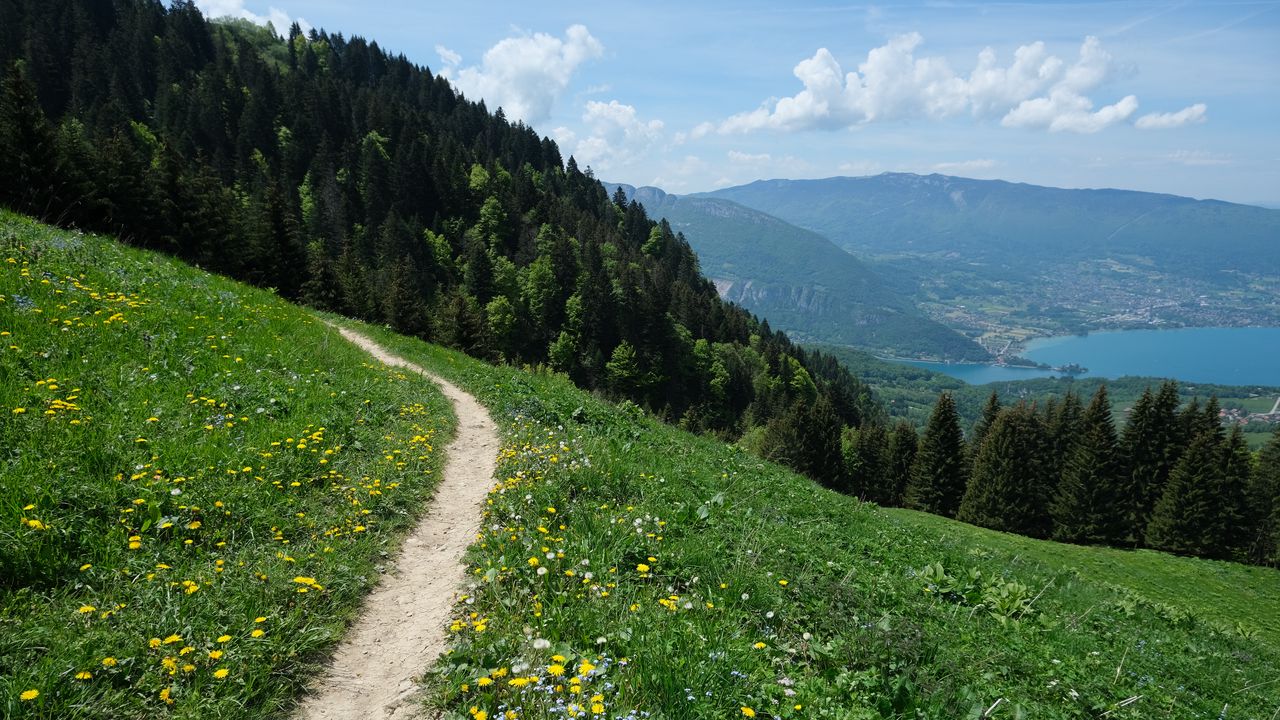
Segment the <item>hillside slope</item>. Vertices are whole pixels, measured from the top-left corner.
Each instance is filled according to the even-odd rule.
[[[611,193],[620,188],[628,197],[642,204],[651,216],[664,218],[684,236],[698,256],[702,271],[714,282],[721,296],[769,320],[771,325],[801,342],[822,342],[855,346],[884,354],[967,360],[985,360],[989,354],[963,336],[921,315],[907,298],[888,286],[872,269],[822,236],[797,227],[772,216],[726,200],[672,195],[657,188],[604,184]]]
[[[482,536],[470,554],[476,586],[457,611],[453,650],[434,677],[435,703],[492,716],[517,705],[528,718],[558,717],[565,707],[617,717],[840,717],[844,718],[977,717],[999,700],[997,717],[1080,718],[1218,717],[1224,703],[1239,717],[1266,717],[1280,701],[1273,668],[1280,659],[1280,572],[1160,554],[1077,547],[1004,535],[909,511],[884,510],[827,491],[741,450],[655,423],[631,406],[615,407],[580,393],[562,378],[482,365],[454,353],[372,329],[384,344],[465,386],[505,418],[506,448]]]
[[[1273,324],[1280,319],[1280,211],[1223,202],[1123,190],[1076,190],[946,176],[889,173],[868,177],[838,177],[816,180],[765,180],[703,194],[736,202],[820,233],[859,256],[879,258],[910,281],[899,287],[950,327],[1008,331],[1069,332],[1100,327]]]
[[[329,650],[437,483],[441,452],[455,425],[448,405],[430,382],[378,364],[309,313],[275,296],[100,237],[48,228],[0,211],[0,716],[5,718],[280,717]]]

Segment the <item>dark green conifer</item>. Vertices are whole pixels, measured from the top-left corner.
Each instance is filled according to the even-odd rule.
[[[1129,412],[1120,443],[1121,451],[1128,465],[1126,499],[1132,538],[1135,543],[1140,542],[1154,507],[1162,495],[1169,473],[1186,444],[1181,442],[1176,411],[1179,403],[1176,384],[1166,381],[1156,394],[1148,387]]]
[[[1220,483],[1221,469],[1221,454],[1216,439],[1212,434],[1202,433],[1191,442],[1170,474],[1165,490],[1156,505],[1146,531],[1146,543],[1153,548],[1187,555],[1205,555],[1215,546],[1213,531],[1216,498],[1213,491]]]
[[[954,400],[949,393],[942,393],[935,406],[920,441],[905,494],[905,507],[950,517],[954,517],[964,493],[968,478],[965,447]]]
[[[884,504],[892,506],[903,506],[905,489],[909,481],[919,442],[917,432],[908,421],[898,421],[890,435],[888,444],[886,473],[887,477]]]
[[[1262,565],[1280,565],[1280,427],[1271,438],[1258,454],[1258,461],[1251,478],[1246,497],[1252,518],[1252,532],[1246,549],[1248,562]]]
[[[1043,453],[1045,430],[1043,422],[1034,410],[1023,404],[1001,411],[975,454],[972,474],[956,517],[962,521],[981,526],[1036,537],[1045,537],[1049,530],[1047,470]]]
[[[846,475],[848,479],[850,493],[863,499],[883,505],[888,503],[893,494],[892,484],[888,471],[888,435],[883,426],[877,423],[868,423],[857,429],[846,430],[842,438],[842,446]]]
[[[1094,395],[1082,418],[1080,436],[1068,457],[1051,508],[1054,524],[1053,537],[1058,540],[1077,543],[1118,544],[1126,535],[1128,521],[1122,488],[1123,465],[1114,428],[1106,386],[1102,384]]]

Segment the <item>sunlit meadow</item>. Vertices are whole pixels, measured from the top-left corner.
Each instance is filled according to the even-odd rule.
[[[389,551],[430,495],[454,419],[432,384],[377,364],[311,315],[273,296],[98,237],[55,230],[4,213],[0,219],[0,717],[266,717],[280,714],[338,636],[365,590],[375,582]]]

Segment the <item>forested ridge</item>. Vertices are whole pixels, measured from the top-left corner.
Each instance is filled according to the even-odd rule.
[[[579,385],[633,401],[691,429],[735,437],[798,405],[820,408],[847,426],[883,412],[867,390],[834,360],[800,348],[748,313],[720,300],[684,239],[621,195],[609,197],[601,184],[532,130],[461,96],[446,80],[363,39],[293,28],[285,39],[245,22],[209,23],[191,2],[58,0],[3,0],[0,4],[0,64],[5,70],[0,135],[0,202],[61,224],[117,234],[134,244],[166,252],[318,308],[380,323],[491,360],[546,365],[570,375]]]
[[[1176,390],[1152,394],[1118,432],[1102,397],[1087,407],[1072,397],[1055,406],[991,406],[979,429],[966,441],[950,396],[944,394],[921,438],[909,425],[892,426],[871,391],[830,355],[800,348],[749,313],[720,299],[684,238],[619,192],[613,195],[548,139],[458,94],[447,81],[362,39],[292,28],[286,39],[247,23],[209,23],[191,2],[58,0],[0,0],[0,203],[53,222],[108,233],[275,291],[288,299],[388,326],[493,361],[546,366],[569,375],[580,386],[633,402],[685,428],[736,440],[833,488],[885,504],[901,504],[989,527],[1076,542],[1152,547],[1190,554],[1275,564],[1280,482],[1280,439],[1255,458],[1218,424],[1216,406],[1179,408]]]

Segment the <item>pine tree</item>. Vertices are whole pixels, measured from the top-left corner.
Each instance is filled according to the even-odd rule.
[[[1127,492],[1133,539],[1137,542],[1141,541],[1155,505],[1159,500],[1167,483],[1169,474],[1189,441],[1180,435],[1177,408],[1180,402],[1176,383],[1167,380],[1155,395],[1147,388],[1131,410],[1121,441],[1122,452],[1129,465],[1129,486]]]
[[[994,389],[989,396],[982,410],[979,418],[974,425],[968,445],[973,449],[975,453],[997,418],[1001,410],[1001,404],[997,393]]]
[[[954,400],[950,393],[942,393],[935,405],[919,445],[905,493],[905,507],[954,518],[964,492],[968,478],[965,447]]]
[[[826,397],[819,397],[814,403],[801,399],[791,404],[783,414],[769,421],[765,428],[761,446],[762,454],[768,459],[781,463],[829,488],[847,491],[847,482],[841,457],[841,422]]]
[[[1035,537],[1045,537],[1049,530],[1047,472],[1042,451],[1046,431],[1042,421],[1033,410],[1023,404],[1001,411],[974,456],[973,470],[956,518],[967,523]]]
[[[910,475],[917,451],[919,439],[916,431],[909,422],[904,420],[897,423],[889,437],[887,453],[886,474],[886,483],[883,504],[891,506],[901,506],[904,501],[904,494]]]
[[[1257,465],[1251,478],[1247,493],[1247,505],[1251,511],[1253,532],[1247,547],[1247,559],[1254,564],[1280,564],[1280,427],[1259,453]]]
[[[1222,559],[1235,558],[1245,547],[1253,533],[1253,519],[1246,504],[1252,473],[1252,457],[1239,425],[1233,427],[1221,445],[1221,471],[1218,484],[1214,489],[1214,511],[1210,530],[1214,545],[1209,549],[1210,556]],[[1218,419],[1215,412],[1214,421]]]
[[[888,437],[884,427],[876,423],[868,423],[857,429],[846,430],[842,438],[842,448],[846,475],[848,479],[850,493],[863,499],[885,505],[893,493],[888,474]]]
[[[1216,499],[1212,491],[1220,484],[1221,456],[1216,439],[1212,434],[1202,433],[1191,442],[1170,474],[1165,490],[1155,507],[1146,531],[1146,544],[1153,548],[1182,554],[1203,555],[1214,547],[1213,520]]]
[[[1082,418],[1080,438],[1069,456],[1051,507],[1054,524],[1053,536],[1056,540],[1079,543],[1118,544],[1126,537],[1128,522],[1122,480],[1124,470],[1113,422],[1106,386],[1102,384],[1094,395]]]

